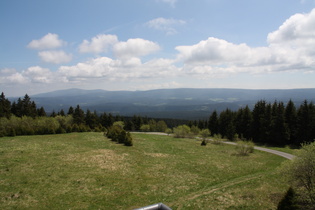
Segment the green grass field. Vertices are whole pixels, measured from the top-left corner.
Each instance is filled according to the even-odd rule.
[[[5,137],[0,139],[0,209],[131,209],[161,202],[169,206],[173,209],[276,209],[277,204],[288,188],[288,184],[282,179],[282,175],[276,172],[278,168],[285,159],[277,156],[262,152],[256,151],[249,156],[244,157],[235,155],[235,147],[228,145],[215,145],[209,144],[205,147],[200,146],[200,142],[190,139],[177,139],[170,137],[145,134],[132,134],[134,142],[134,147],[127,147],[115,143],[107,139],[100,133],[71,133],[71,134],[36,136]]]

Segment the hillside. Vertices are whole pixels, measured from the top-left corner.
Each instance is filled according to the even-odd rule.
[[[277,168],[284,162],[284,158],[263,152],[256,151],[248,156],[236,156],[234,146],[223,144],[215,145],[209,144],[205,147],[200,146],[200,141],[189,139],[179,139],[168,136],[163,136],[144,134],[132,134],[134,142],[134,147],[126,147],[115,143],[104,137],[102,133],[73,133],[59,135],[4,137],[0,142],[0,163],[0,194],[2,199],[0,203],[0,209],[133,209],[156,203],[162,202],[174,209],[239,209],[275,209],[288,187],[281,173],[275,173]]]
[[[34,100],[39,107],[43,106],[47,112],[56,111],[63,109],[67,111],[70,106],[75,106],[78,104],[84,109],[96,110],[98,112],[109,112],[126,116],[139,115],[145,115],[151,117],[167,118],[190,119],[194,119],[207,118],[214,110],[221,111],[227,108],[234,110],[247,105],[252,108],[255,103],[259,100],[264,100],[271,102],[276,100],[285,102],[292,99],[297,106],[304,100],[315,101],[315,89],[264,90],[236,89],[199,89],[184,88],[180,89],[165,89],[142,91],[119,91],[91,90],[74,89],[62,90],[35,95],[31,95],[32,100]]]

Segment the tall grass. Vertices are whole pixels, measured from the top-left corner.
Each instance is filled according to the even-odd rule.
[[[131,209],[155,203],[162,202],[174,209],[275,209],[285,192],[288,186],[274,170],[285,160],[280,157],[258,151],[248,156],[235,156],[234,146],[209,144],[205,147],[201,147],[199,142],[194,140],[144,134],[133,134],[134,147],[125,147],[107,139],[100,133],[72,133],[57,135],[8,137],[0,138],[0,209]]]

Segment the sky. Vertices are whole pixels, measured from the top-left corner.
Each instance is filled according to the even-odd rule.
[[[269,89],[315,88],[315,0],[175,0],[30,0],[0,0],[0,91],[8,97],[16,97],[72,88],[115,90],[139,90],[185,88],[222,88]]]

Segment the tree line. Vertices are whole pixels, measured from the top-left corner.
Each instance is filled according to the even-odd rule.
[[[124,123],[124,129],[130,131],[140,131],[144,127],[149,129],[145,131],[155,131],[164,132],[167,127],[173,127],[188,122],[184,120],[166,119],[156,119],[145,117],[135,115],[131,117],[127,117],[116,115],[115,116],[110,113],[101,113],[93,112],[88,109],[85,111],[78,105],[75,107],[70,106],[67,112],[62,109],[57,112],[53,111],[48,115],[43,107],[38,108],[35,102],[26,94],[23,99],[20,98],[12,103],[5,97],[3,92],[0,97],[0,136],[6,136],[44,134],[67,133],[71,132],[106,131],[113,126],[114,123],[121,121]]]
[[[256,143],[282,146],[285,145],[294,145],[299,146],[303,143],[309,143],[315,141],[315,105],[311,102],[305,101],[297,108],[291,99],[285,104],[282,102],[269,103],[264,100],[259,100],[251,111],[248,106],[241,108],[236,111],[232,111],[228,109],[219,113],[213,111],[208,120],[190,121],[188,125],[189,127],[196,126],[200,129],[208,128],[211,132],[212,136],[218,134],[225,138],[232,140],[238,139],[251,140]]]
[[[105,131],[112,126],[114,122],[121,121],[124,123],[124,129],[128,131],[155,131],[164,132],[167,128],[167,133],[174,132],[179,125],[187,125],[194,132],[198,127],[200,130],[209,129],[212,136],[218,135],[231,140],[240,139],[247,140],[251,140],[257,143],[283,146],[284,145],[295,145],[299,146],[303,143],[312,142],[315,138],[315,105],[311,102],[305,101],[297,108],[291,99],[286,103],[276,101],[272,103],[261,100],[257,102],[252,110],[247,106],[234,111],[227,109],[219,113],[214,110],[207,120],[192,121],[172,119],[156,119],[140,116],[124,117],[118,115],[114,116],[110,113],[100,113],[93,112],[88,109],[84,112],[78,104],[76,107],[70,107],[66,113],[63,109],[57,112],[54,111],[48,116],[43,107],[38,108],[34,101],[26,94],[23,99],[20,98],[12,103],[2,93],[0,97],[0,136],[17,135],[44,134],[93,131]]]

